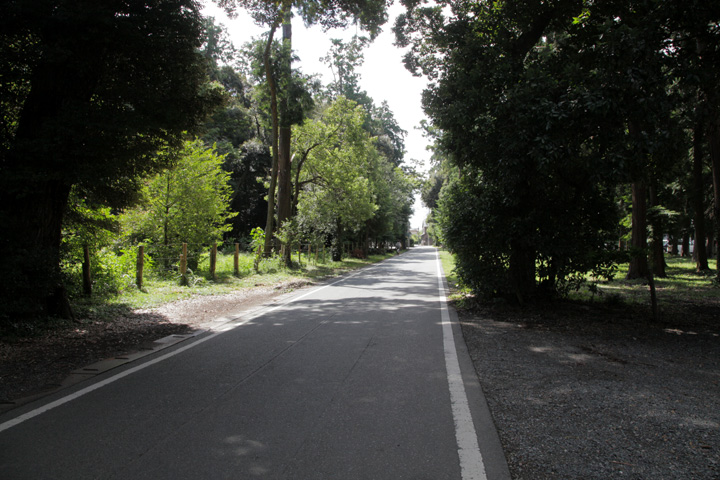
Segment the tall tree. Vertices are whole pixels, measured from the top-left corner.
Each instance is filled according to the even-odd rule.
[[[646,224],[642,221],[651,171],[660,170],[672,151],[672,103],[666,92],[668,79],[663,74],[664,25],[662,16],[652,8],[658,2],[579,2],[571,0],[539,1],[523,2],[481,2],[475,3],[437,2],[436,7],[408,1],[406,14],[398,19],[395,29],[399,44],[411,47],[405,61],[409,70],[427,75],[432,81],[423,98],[425,109],[440,132],[440,147],[461,170],[461,179],[448,189],[444,210],[445,239],[458,250],[460,269],[467,280],[490,295],[509,294],[519,300],[564,289],[563,284],[579,272],[607,266],[607,258],[596,253],[603,252],[613,229],[612,195],[617,182],[635,182],[636,241],[647,239]],[[461,220],[474,207],[473,222]],[[640,254],[644,259],[648,251],[641,244]]]
[[[110,204],[121,205],[136,188],[139,176],[162,168],[155,153],[161,147],[180,147],[183,133],[195,127],[222,98],[222,91],[208,85],[205,63],[197,50],[202,29],[198,6],[193,0],[157,0],[122,2],[101,2],[86,0],[4,1],[0,10],[0,75],[2,79],[2,116],[9,128],[4,128],[0,161],[0,222],[3,226],[2,245],[14,282],[4,282],[2,296],[4,315],[33,316],[51,314],[71,315],[59,277],[58,257],[63,216],[71,188],[75,185],[104,197]]]
[[[224,169],[231,174],[232,195],[231,208],[238,215],[232,220],[233,230],[227,234],[236,239],[246,237],[253,228],[263,225],[267,216],[266,188],[260,180],[269,176],[272,160],[269,147],[268,118],[260,104],[264,101],[264,96],[260,89],[253,86],[245,75],[229,64],[238,60],[241,53],[246,55],[245,61],[250,65],[259,61],[255,56],[262,55],[264,47],[257,51],[237,50],[229,40],[224,26],[216,24],[211,17],[205,20],[205,38],[201,51],[210,62],[212,79],[222,84],[229,98],[225,105],[204,122],[201,138],[207,147],[214,146],[218,152],[224,156]],[[252,67],[247,73],[254,75]]]
[[[265,252],[269,254],[274,228],[274,198],[276,183],[278,190],[278,225],[286,221],[291,213],[291,160],[290,155],[292,119],[282,113],[289,112],[291,108],[287,86],[291,75],[292,45],[292,18],[294,10],[302,18],[306,25],[319,24],[326,28],[347,26],[350,21],[354,21],[375,36],[386,19],[387,0],[215,0],[218,5],[225,8],[228,13],[234,14],[238,8],[244,8],[249,12],[257,24],[269,27],[268,42],[265,52],[266,80],[270,86],[273,129],[273,170],[270,183],[268,219],[266,223]],[[271,46],[276,30],[282,25],[283,32],[283,59],[276,71],[273,70],[270,59]]]
[[[600,250],[613,214],[606,183],[598,169],[595,133],[585,121],[589,112],[598,108],[572,88],[572,78],[560,58],[560,37],[553,33],[567,29],[579,12],[574,2],[485,3],[454,5],[452,9],[443,9],[443,4],[433,7],[408,6],[407,14],[399,18],[395,28],[399,43],[410,47],[405,66],[434,80],[423,96],[424,107],[440,133],[440,147],[461,170],[461,178],[448,189],[441,217],[446,242],[458,253],[459,270],[467,283],[483,294],[509,296],[522,302],[537,295],[536,277],[552,291],[560,286],[575,269],[593,268],[593,262],[603,263],[599,256],[594,261],[591,253]],[[566,131],[578,134],[568,142]]]
[[[716,235],[709,234],[710,225],[705,225],[703,198],[707,186],[703,178],[703,172],[709,158],[713,181],[713,208],[718,209],[720,204],[720,188],[714,185],[720,182],[720,150],[713,145],[720,144],[720,131],[718,127],[720,116],[720,95],[717,88],[720,77],[720,5],[715,2],[704,2],[700,0],[690,0],[686,2],[669,2],[665,5],[670,45],[665,52],[680,86],[689,92],[686,98],[687,105],[685,110],[691,119],[693,131],[693,167],[694,177],[692,198],[695,211],[695,225],[696,229],[695,252],[698,270],[707,269],[707,253],[704,246],[706,236],[717,237],[720,230],[720,222],[716,210],[714,228]]]
[[[298,172],[297,206],[299,221],[304,227],[326,235],[333,239],[333,258],[338,261],[342,252],[342,243],[346,232],[358,230],[378,209],[370,175],[379,156],[368,133],[363,128],[365,112],[362,107],[343,97],[338,97],[322,114],[317,120],[308,120],[296,128],[300,160],[297,166],[303,170]]]

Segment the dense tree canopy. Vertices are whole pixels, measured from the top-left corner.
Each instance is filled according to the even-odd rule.
[[[428,76],[431,82],[422,102],[439,133],[438,148],[457,169],[438,202],[444,240],[458,254],[458,269],[464,281],[479,293],[524,299],[563,291],[568,282],[588,271],[605,272],[620,233],[617,226],[621,215],[616,196],[619,185],[631,185],[633,259],[637,261],[637,272],[645,276],[646,222],[654,223],[653,244],[662,247],[661,185],[673,180],[673,167],[689,150],[680,120],[682,99],[673,87],[693,73],[679,61],[690,45],[687,27],[692,23],[708,46],[704,52],[718,49],[717,8],[687,8],[686,2],[632,1],[584,2],[571,0],[517,2],[405,2],[407,13],[399,18],[394,28],[400,45],[411,47],[405,62],[410,71]],[[438,185],[428,185],[428,201],[432,201]]]
[[[71,2],[56,0],[29,2],[22,0],[3,4],[0,13],[0,115],[1,239],[10,281],[4,283],[0,302],[3,318],[34,318],[49,315],[71,316],[65,285],[76,295],[78,263],[90,246],[94,274],[103,282],[105,294],[121,287],[131,252],[138,240],[157,246],[186,242],[196,247],[220,240],[243,241],[268,213],[275,218],[274,195],[264,195],[277,174],[272,168],[272,145],[278,141],[277,128],[285,129],[285,160],[297,155],[284,173],[290,193],[282,193],[309,229],[304,232],[316,241],[339,243],[345,234],[366,249],[371,235],[377,242],[404,238],[414,185],[402,167],[404,135],[386,104],[376,108],[369,96],[361,107],[320,87],[318,80],[286,68],[293,56],[289,37],[274,43],[272,33],[292,10],[306,21],[330,27],[358,21],[374,36],[385,19],[385,2],[245,3],[272,31],[240,52],[229,40],[224,28],[211,18],[202,18],[194,0]],[[306,138],[322,139],[326,150],[305,151],[305,168],[300,165]],[[306,132],[294,144],[288,132],[292,124]]]
[[[216,0],[217,4],[225,8],[228,13],[233,14],[240,8],[245,9],[258,24],[269,27],[263,55],[264,72],[269,94],[272,125],[272,141],[273,163],[268,191],[268,212],[266,224],[265,254],[269,256],[272,244],[273,232],[292,217],[292,190],[291,127],[297,123],[296,104],[293,100],[292,77],[292,19],[295,14],[299,15],[307,25],[319,24],[326,28],[347,26],[351,21],[368,31],[372,37],[378,34],[381,26],[387,20],[385,0],[358,1],[354,0],[281,0]],[[282,24],[282,42],[279,55],[272,57],[275,33]],[[285,262],[290,264],[289,249],[285,249]],[[277,209],[277,219],[273,216]],[[275,199],[277,188],[277,205]]]
[[[155,152],[161,147],[179,147],[183,132],[195,127],[222,98],[222,92],[207,82],[206,64],[197,51],[202,25],[196,2],[189,0],[112,1],[21,0],[3,3],[0,12],[0,67],[3,128],[0,157],[0,222],[3,226],[2,249],[9,253],[9,269],[18,274],[10,285],[5,282],[2,297],[4,311],[30,315],[63,311],[64,297],[58,278],[59,250],[62,220],[71,188],[76,185],[114,205],[121,205],[136,188],[139,176],[159,169]]]
[[[364,110],[344,97],[340,97],[325,110],[317,120],[309,120],[295,131],[301,157],[296,166],[297,171],[296,190],[298,222],[307,230],[321,232],[333,238],[336,245],[343,240],[343,232],[347,230],[358,231],[367,219],[371,219],[377,207],[372,185],[368,176],[374,169],[373,163],[378,154],[369,135],[363,128]]]

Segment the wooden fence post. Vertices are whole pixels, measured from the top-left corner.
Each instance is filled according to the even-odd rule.
[[[187,243],[182,243],[182,251],[180,261],[180,267],[179,267],[181,278],[181,285],[186,286],[188,285],[187,272]]]
[[[84,260],[82,265],[83,287],[84,294],[88,296],[92,295],[92,287],[90,269],[90,260],[89,247],[87,244],[83,246]]]
[[[217,242],[214,242],[210,253],[210,277],[212,280],[216,280],[216,273],[217,251]]]
[[[234,274],[235,276],[239,276],[239,243],[235,243],[234,262]]]
[[[142,291],[143,281],[144,259],[144,245],[139,245],[137,257],[136,270],[136,284],[138,289]]]

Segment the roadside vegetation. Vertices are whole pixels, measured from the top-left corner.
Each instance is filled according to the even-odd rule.
[[[228,11],[250,16],[268,32],[242,45],[233,45],[225,28],[210,17],[203,17],[198,1],[151,0],[140,8],[112,3],[88,9],[77,3],[51,1],[40,8],[23,0],[0,7],[4,37],[0,41],[0,113],[4,122],[0,132],[0,245],[4,252],[5,280],[0,287],[0,329],[20,323],[48,323],[48,318],[81,319],[86,309],[102,309],[103,302],[156,303],[152,297],[173,290],[177,274],[195,290],[240,288],[250,274],[322,275],[347,268],[354,260],[398,244],[405,246],[418,174],[405,160],[405,133],[386,103],[379,104],[359,87],[363,52],[387,19],[385,2],[347,2],[327,10],[293,2],[214,2]],[[313,72],[303,73],[292,47],[292,18],[329,27],[355,26],[357,34],[350,42],[335,40],[323,59],[333,73],[333,80],[325,85]],[[247,251],[238,270],[208,272],[207,254],[214,245]],[[301,245],[327,249],[321,266],[300,266],[293,257]],[[146,293],[132,292],[133,283]],[[256,265],[260,252],[266,260]]]
[[[562,312],[568,322],[581,322],[587,319],[591,312],[600,314],[608,319],[614,317],[614,321],[640,320],[640,324],[654,321],[648,282],[644,279],[627,279],[628,263],[619,264],[616,275],[611,280],[586,277],[586,282],[563,298],[543,304],[533,304],[533,316]],[[697,272],[693,259],[669,254],[666,259],[667,277],[656,279],[655,283],[659,312],[656,324],[668,327],[694,326],[716,328],[716,320],[720,314],[720,288],[714,281],[713,271]],[[511,311],[517,313],[516,306],[502,301],[481,302],[468,287],[463,286],[457,275],[455,256],[446,250],[440,250],[440,256],[450,288],[449,298],[457,308],[472,311],[482,310],[486,312],[491,310],[502,318]],[[715,260],[710,260],[711,269],[715,269]]]
[[[671,255],[693,256],[697,278],[709,288],[713,276],[720,281],[716,258],[720,226],[720,97],[716,89],[720,62],[720,7],[701,1],[512,2],[458,2],[440,0],[431,6],[410,6],[394,25],[398,44],[409,48],[404,62],[410,70],[431,80],[423,98],[435,163],[422,189],[423,202],[432,212],[427,221],[429,235],[455,253],[457,274],[474,295],[486,301],[533,305],[560,298],[571,298],[588,276],[615,280],[589,291],[590,297],[612,298],[616,291],[631,299],[647,283],[660,304],[672,291],[686,264]],[[616,288],[620,276],[633,280]]]
[[[393,256],[395,253],[376,253],[363,258],[347,257],[340,261],[331,260],[327,251],[317,256],[305,253],[299,256],[295,253],[293,267],[287,267],[281,257],[276,256],[262,260],[259,265],[259,273],[254,272],[255,257],[249,253],[239,255],[239,275],[234,275],[234,255],[220,252],[217,258],[216,274],[214,279],[210,278],[209,255],[201,255],[197,270],[191,273],[188,285],[182,286],[177,272],[153,272],[145,278],[142,289],[137,288],[132,270],[115,272],[120,276],[114,282],[116,289],[91,296],[78,295],[71,301],[76,320],[52,318],[42,322],[7,322],[0,331],[0,340],[9,341],[40,335],[52,330],[61,330],[69,327],[76,328],[90,322],[111,322],[118,317],[126,315],[137,309],[151,309],[173,302],[203,296],[217,296],[259,287],[289,290],[346,273]],[[74,285],[71,280],[68,284],[71,291],[79,289],[80,285]]]

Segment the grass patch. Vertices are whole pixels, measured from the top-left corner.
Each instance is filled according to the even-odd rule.
[[[713,281],[716,274],[716,259],[709,260],[710,272],[696,272],[694,260],[682,257],[666,255],[666,278],[656,278],[655,282],[660,315],[665,321],[679,324],[692,323],[716,323],[716,318],[720,318],[720,289]],[[601,280],[594,289],[584,285],[578,292],[571,292],[568,299],[571,304],[585,305],[585,308],[598,307],[608,307],[630,312],[637,317],[649,318],[651,314],[651,301],[648,283],[646,279],[626,280],[628,264],[620,264],[613,281]],[[459,280],[454,271],[454,256],[448,252],[440,250],[440,258],[451,290],[449,298],[459,308],[477,308],[479,304],[469,291],[458,286]]]
[[[439,254],[444,273],[447,280],[449,289],[448,296],[448,300],[454,303],[457,307],[462,308],[465,306],[466,301],[470,298],[471,294],[469,290],[461,286],[455,268],[455,256],[446,250],[439,250]]]
[[[716,271],[716,260],[709,260],[711,271],[705,272],[696,272],[695,265],[692,259],[675,256],[666,256],[666,278],[655,278],[658,300],[661,305],[671,306],[676,304],[681,305],[689,303],[712,303],[720,301],[720,289],[712,282]],[[614,279],[610,281],[602,281],[598,283],[598,298],[613,301],[618,300],[631,305],[650,305],[649,287],[646,279],[626,280],[628,264],[621,264]],[[593,293],[584,289],[577,295],[577,299],[595,300]]]
[[[258,275],[253,271],[253,256],[248,254],[240,255],[239,268],[239,275],[234,275],[234,258],[232,254],[218,253],[215,279],[210,279],[208,255],[200,259],[197,270],[190,275],[190,286],[180,286],[179,274],[169,274],[164,277],[149,275],[143,280],[143,290],[138,290],[130,279],[126,288],[116,295],[112,295],[74,298],[71,302],[77,318],[105,321],[130,310],[153,308],[170,302],[187,299],[196,296],[219,295],[228,294],[239,290],[263,286],[270,286],[295,282],[311,282],[345,273],[385,259],[393,255],[371,255],[368,259],[346,258],[339,262],[330,261],[314,263],[314,259],[304,255],[299,264],[297,255],[293,257],[294,263],[292,268],[286,268],[278,257],[262,260]]]

